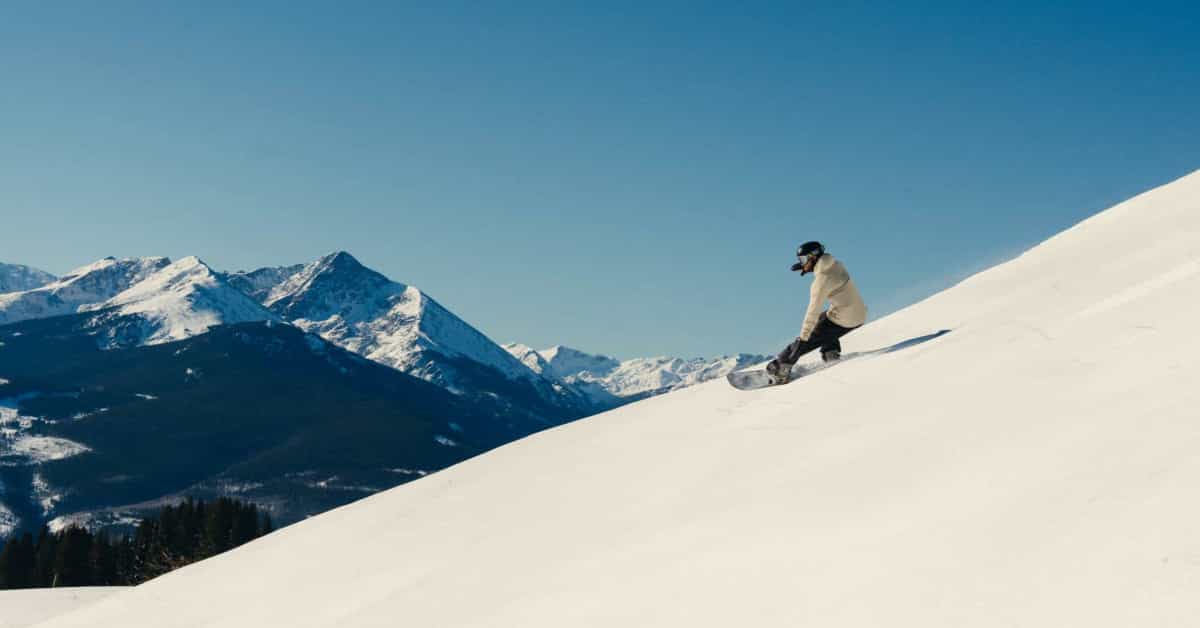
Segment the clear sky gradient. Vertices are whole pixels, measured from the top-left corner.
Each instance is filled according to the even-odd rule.
[[[1195,3],[838,3],[839,9],[788,3],[669,2],[5,2],[0,39],[0,259],[60,273],[103,256],[197,255],[220,270],[297,263],[341,248],[396,280],[420,287],[498,341],[571,346],[621,357],[774,351],[798,332],[809,281],[787,271],[799,241],[819,238],[847,264],[876,315],[886,313],[1018,252],[1106,206],[1200,168],[1200,21]]]

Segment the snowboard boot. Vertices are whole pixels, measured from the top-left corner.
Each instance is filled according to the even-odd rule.
[[[835,362],[841,358],[840,350],[833,349],[828,351],[822,352],[822,358],[823,362],[828,363]]]
[[[790,379],[792,365],[780,363],[777,359],[773,359],[766,365],[765,369],[770,378],[773,385],[787,384]]]

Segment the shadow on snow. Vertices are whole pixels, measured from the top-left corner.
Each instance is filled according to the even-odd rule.
[[[857,352],[850,354],[856,357],[861,357],[886,354],[898,351],[922,344],[940,337],[946,334],[950,333],[951,329],[944,329],[933,333],[922,336],[909,339],[884,348],[869,351]]]
[[[794,380],[849,360],[892,353],[920,345],[950,333],[951,329],[943,329],[936,332],[908,339],[886,347],[872,350],[851,352],[842,355],[842,359],[832,364],[820,363],[808,366],[797,366],[792,378]]]

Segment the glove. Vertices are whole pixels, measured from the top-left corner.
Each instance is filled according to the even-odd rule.
[[[796,271],[803,271],[804,266],[804,262],[796,262],[791,267],[791,271],[795,272]]]

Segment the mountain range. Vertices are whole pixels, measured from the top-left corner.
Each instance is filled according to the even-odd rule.
[[[723,376],[732,371],[768,360],[768,356],[755,354],[685,359],[670,357],[639,358],[622,361],[603,355],[591,354],[563,346],[556,346],[543,350],[535,350],[523,344],[512,343],[503,346],[532,371],[550,377],[585,394],[598,405],[617,405],[678,389]]]
[[[536,353],[520,345],[500,346],[418,288],[392,281],[341,251],[306,264],[231,272],[218,272],[196,257],[105,258],[59,277],[18,266],[25,289],[0,294],[0,532],[43,522],[109,524],[183,495],[235,494],[270,506],[284,524],[409,480],[536,431],[723,374],[731,369],[763,358],[749,355],[715,360],[641,359],[622,362],[561,347]]]

